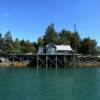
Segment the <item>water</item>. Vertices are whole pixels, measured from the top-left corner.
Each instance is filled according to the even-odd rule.
[[[100,68],[90,68],[72,69],[58,69],[60,70],[50,69],[51,70],[41,69],[37,70],[32,68],[24,68],[20,69],[12,68],[0,68],[0,100],[100,100]]]

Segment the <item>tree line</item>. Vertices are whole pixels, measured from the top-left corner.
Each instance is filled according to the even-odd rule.
[[[10,31],[8,31],[3,37],[1,32],[0,34],[0,52],[3,53],[3,52],[6,53],[36,53],[39,47],[45,47],[47,44],[52,43],[59,45],[63,44],[64,45],[71,45],[71,46],[76,53],[81,53],[87,55],[85,54],[90,54],[92,55],[96,53],[96,51],[97,43],[95,39],[92,39],[89,37],[82,39],[81,38],[78,32],[72,32],[68,30],[64,29],[61,30],[61,32],[57,32],[55,29],[54,24],[50,24],[47,28],[43,36],[38,38],[37,42],[32,42],[28,40],[23,40],[25,39],[19,40],[17,37],[15,40],[13,39]]]
[[[92,55],[96,54],[96,51],[97,43],[95,39],[91,39],[90,37],[87,37],[83,39],[82,40],[78,32],[72,32],[68,30],[64,29],[61,30],[61,32],[56,32],[54,25],[55,24],[50,24],[47,28],[43,37],[40,37],[38,40],[38,47],[46,47],[44,46],[50,43],[52,43],[60,45],[62,44],[67,45],[71,45],[71,46],[76,53],[80,53],[86,55],[88,54],[89,56],[89,54]]]
[[[3,53],[35,53],[36,51],[34,44],[35,43],[30,42],[29,40],[25,41],[23,38],[23,40],[19,40],[17,37],[15,40],[13,39],[10,31],[9,31],[6,33],[5,34],[3,38],[2,33],[0,33],[0,52]]]

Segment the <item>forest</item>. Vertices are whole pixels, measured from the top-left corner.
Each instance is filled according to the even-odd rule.
[[[23,40],[25,39],[19,40],[18,38],[14,39],[12,37],[12,33],[9,31],[5,33],[6,34],[2,33],[0,33],[0,53],[18,53],[16,54],[25,53],[23,54],[32,53],[32,54],[36,53],[39,47],[46,47],[44,46],[50,43],[53,43],[59,45],[63,44],[64,45],[71,45],[71,46],[75,52],[76,53],[80,53],[86,55],[95,55],[96,53],[96,51],[97,43],[95,39],[91,39],[90,37],[85,37],[87,38],[82,39],[77,31],[76,32],[72,32],[68,30],[64,29],[63,29],[59,32],[56,31],[54,25],[55,24],[50,24],[46,29],[44,34],[43,36],[38,38],[37,41],[33,42],[29,40]],[[5,35],[3,37],[3,34]]]

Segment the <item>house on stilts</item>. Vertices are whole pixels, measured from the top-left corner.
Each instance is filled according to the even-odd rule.
[[[73,63],[72,59],[73,61],[73,58],[74,50],[72,49],[70,45],[56,45],[52,43],[49,44],[44,47],[46,48],[39,48],[38,52],[37,53],[37,67],[40,66],[44,67],[45,66],[47,67],[45,68],[50,67],[54,67],[58,68],[59,67],[68,66],[69,63]]]
[[[38,52],[37,52],[39,55],[44,54],[52,54],[50,55],[60,54],[65,55],[63,54],[67,55],[68,53],[68,55],[73,53],[74,51],[71,47],[70,45],[56,45],[52,43],[49,44],[45,46],[47,47],[43,48],[39,48]]]

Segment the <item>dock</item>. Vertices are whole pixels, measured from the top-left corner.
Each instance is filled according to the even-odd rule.
[[[14,63],[15,62],[27,62],[28,65],[32,67],[39,68],[66,68],[79,67],[80,64],[85,64],[83,63],[87,64],[89,62],[94,62],[92,63],[100,62],[100,61],[97,56],[84,56],[80,54],[65,54],[61,53],[51,54],[39,54],[35,53],[37,54],[0,54],[0,58],[3,58],[9,60],[9,61]]]
[[[0,57],[7,59],[12,62],[14,62],[18,61],[16,62],[20,61],[18,62],[25,61],[27,62],[31,65],[29,66],[33,65],[31,66],[39,68],[45,68],[43,67],[48,68],[57,68],[66,67],[70,67],[74,65],[76,65],[77,67],[78,63],[78,58],[79,54],[34,54],[30,55],[24,54],[0,54]]]

